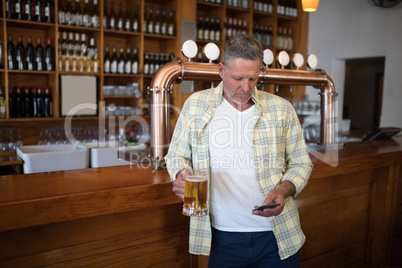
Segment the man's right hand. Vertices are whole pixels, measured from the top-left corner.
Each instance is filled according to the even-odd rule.
[[[183,202],[184,200],[184,180],[186,176],[193,175],[191,171],[189,169],[185,168],[183,169],[177,173],[176,178],[176,179],[173,183],[173,191]]]

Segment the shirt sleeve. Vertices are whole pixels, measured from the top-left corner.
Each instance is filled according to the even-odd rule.
[[[307,148],[303,135],[302,129],[299,120],[295,111],[292,107],[288,123],[288,127],[285,135],[285,156],[287,167],[282,180],[287,180],[291,182],[295,185],[296,189],[294,196],[295,197],[301,192],[306,185],[311,173],[313,166]]]

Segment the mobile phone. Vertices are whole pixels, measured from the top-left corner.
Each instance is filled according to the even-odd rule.
[[[272,203],[268,205],[264,205],[254,209],[252,210],[254,211],[258,210],[262,211],[267,208],[274,208],[280,205],[279,203]]]

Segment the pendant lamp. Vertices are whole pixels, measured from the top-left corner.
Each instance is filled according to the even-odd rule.
[[[302,0],[302,6],[304,11],[307,12],[313,12],[317,10],[319,2],[319,0]]]

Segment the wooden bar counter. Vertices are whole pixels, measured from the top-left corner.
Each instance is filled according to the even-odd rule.
[[[134,165],[32,174],[0,176],[0,267],[36,267],[40,266],[67,267],[205,267],[207,258],[192,256],[188,253],[188,233],[189,219],[181,214],[182,202],[172,193],[172,185],[166,170],[157,171]],[[315,166],[308,185],[296,199],[300,214],[302,227],[308,239],[301,251],[301,267],[363,267],[402,266],[402,165],[402,138],[394,140],[351,143],[344,149],[312,157]]]

